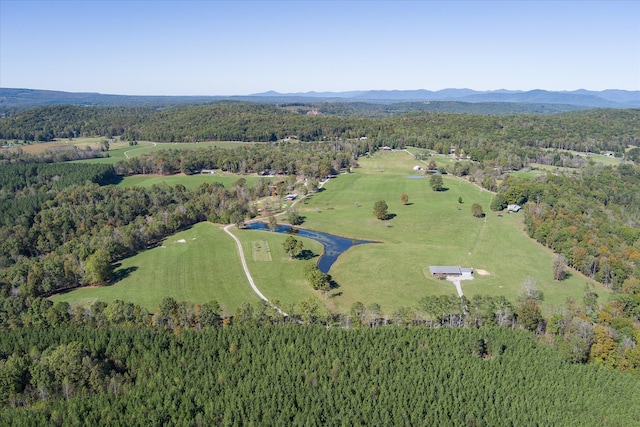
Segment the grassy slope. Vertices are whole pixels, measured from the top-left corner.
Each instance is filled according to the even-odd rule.
[[[258,298],[251,288],[242,270],[235,242],[217,225],[201,222],[190,229],[169,237],[158,247],[142,252],[119,263],[115,273],[126,276],[113,285],[93,288],[84,288],[52,297],[53,301],[67,301],[74,304],[89,305],[98,299],[107,302],[117,299],[135,302],[153,311],[157,308],[162,298],[170,296],[179,301],[189,301],[200,303],[215,299],[224,306],[228,314],[232,314],[238,306],[245,302],[256,303]],[[242,241],[247,263],[259,289],[271,300],[280,300],[283,308],[289,310],[292,304],[312,296],[320,298],[320,294],[311,289],[304,278],[303,269],[305,264],[316,261],[317,257],[310,261],[291,260],[281,247],[286,235],[267,232],[234,229],[232,231]],[[263,261],[265,257],[257,256],[255,261],[252,252],[252,244],[259,240],[263,249],[269,249],[272,261]],[[305,248],[320,256],[322,245],[310,239],[302,239]],[[177,242],[185,239],[185,243]]]
[[[225,307],[228,313],[232,314],[236,307],[245,302],[257,303],[258,297],[250,288],[240,264],[235,243],[219,226],[208,223],[199,223],[192,228],[169,237],[160,246],[140,253],[122,261],[116,270],[116,274],[129,271],[128,275],[114,285],[94,288],[79,289],[72,292],[52,297],[53,301],[68,301],[72,303],[90,304],[97,299],[107,302],[117,299],[134,302],[143,306],[150,310],[155,310],[163,298],[169,296],[179,301],[190,301],[201,303],[215,299]],[[184,238],[186,243],[177,243]]]
[[[41,154],[48,150],[52,150],[76,147],[80,149],[84,149],[88,147],[95,149],[100,149],[101,143],[107,138],[101,137],[83,137],[71,139],[59,138],[50,142],[36,142],[29,144],[17,144],[9,150],[14,150],[21,149],[24,153],[35,154]],[[120,145],[118,142],[110,145],[115,148]],[[124,147],[125,143],[120,144]]]

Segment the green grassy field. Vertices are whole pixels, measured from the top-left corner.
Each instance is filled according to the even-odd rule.
[[[134,302],[143,306],[149,310],[155,310],[163,298],[170,296],[179,301],[191,301],[195,303],[203,303],[214,299],[221,303],[228,313],[232,314],[236,307],[245,302],[256,303],[259,299],[249,286],[240,263],[235,242],[217,225],[209,223],[200,223],[188,230],[176,234],[167,238],[158,246],[121,261],[114,273],[125,276],[114,285],[100,287],[84,288],[52,297],[53,301],[68,301],[74,304],[89,305],[98,299],[107,302],[117,299]]]
[[[587,154],[572,150],[560,150],[556,150],[560,152],[565,152],[573,154],[575,156],[584,156],[585,159],[590,160],[597,164],[599,163],[605,165],[615,165],[620,164],[621,160],[620,158],[617,158],[612,155],[589,153]]]
[[[310,250],[315,256],[309,260],[291,259],[281,245],[289,235],[267,231],[239,229],[234,228],[230,230],[242,243],[248,267],[260,291],[271,301],[277,301],[285,312],[292,312],[292,306],[298,302],[313,296],[321,301],[325,300],[323,294],[312,289],[305,278],[303,270],[308,263],[316,263],[323,251],[322,245],[314,240],[300,237],[295,238],[303,241],[303,249]],[[268,247],[270,260],[265,260],[264,254],[253,257],[253,251],[254,242],[259,242],[263,249]],[[243,286],[250,287],[245,278]]]
[[[494,213],[489,210],[492,194],[456,177],[444,176],[445,191],[433,192],[429,184],[429,177],[413,179],[416,160],[405,151],[383,152],[359,160],[361,167],[327,182],[324,190],[297,204],[300,214],[306,218],[303,227],[351,238],[372,240],[379,243],[354,246],[342,255],[329,272],[340,287],[325,296],[311,289],[304,278],[303,265],[318,260],[290,260],[281,247],[286,235],[261,231],[231,229],[242,242],[248,266],[260,290],[271,300],[278,300],[286,312],[296,303],[313,295],[325,304],[329,310],[347,312],[353,302],[379,303],[387,314],[401,306],[416,307],[418,300],[425,295],[456,294],[452,282],[431,278],[428,269],[429,265],[451,265],[475,268],[474,280],[461,282],[463,291],[468,298],[476,294],[502,295],[515,302],[527,276],[532,277],[544,295],[542,305],[547,313],[566,302],[568,297],[580,302],[587,279],[574,272],[563,282],[553,281],[551,265],[554,254],[525,235],[521,214]],[[98,298],[107,301],[118,299],[133,301],[153,310],[164,296],[199,302],[217,299],[231,314],[240,303],[257,301],[242,271],[235,243],[216,225],[205,223],[166,239],[163,245],[122,261],[120,269],[131,270],[127,277],[113,285],[101,288],[81,289],[53,298],[73,302],[88,303]],[[382,222],[374,217],[373,206],[376,200],[386,200],[391,218]],[[304,238],[304,247],[319,255],[323,249],[319,243]],[[485,218],[473,218],[470,206],[479,202],[486,214]],[[409,204],[403,205],[400,200],[401,193],[409,194]],[[605,288],[597,286],[598,293],[605,294]],[[477,274],[484,269],[489,275]],[[175,243],[183,238],[186,243]]]

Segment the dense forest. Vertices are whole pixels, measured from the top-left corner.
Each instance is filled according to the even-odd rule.
[[[360,328],[347,330],[310,327],[236,327],[182,331],[179,335],[152,328],[137,329],[118,327],[96,329],[79,326],[49,329],[22,329],[5,334],[0,346],[0,357],[4,358],[0,417],[5,425],[72,425],[79,424],[102,425],[425,425],[551,425],[574,426],[597,425],[634,426],[640,417],[638,380],[617,372],[568,364],[547,346],[540,344],[528,333],[501,328],[457,329]]]
[[[34,214],[39,211],[44,201],[53,198],[58,191],[66,187],[89,182],[104,185],[114,182],[117,178],[115,172],[111,166],[98,164],[92,165],[87,164],[77,165],[63,163],[45,164],[32,163],[4,164],[0,169],[0,213],[0,225],[12,225],[17,219],[22,218],[22,222],[30,222]]]
[[[325,115],[321,106],[317,111],[319,115],[300,114],[297,109],[263,104],[222,102],[213,104],[160,109],[144,108],[55,106],[35,108],[0,120],[0,138],[9,141],[49,141],[55,138],[75,138],[83,136],[122,137],[127,140],[147,140],[161,142],[186,142],[228,140],[236,141],[274,141],[294,136],[303,141],[344,140],[365,137],[378,146],[386,144],[401,147],[407,145],[433,149],[448,154],[451,145],[477,158],[490,157],[505,147],[524,149],[528,147],[553,148],[597,152],[609,150],[623,155],[626,147],[639,144],[640,138],[640,110],[592,110],[551,115],[503,115],[499,116],[413,112],[384,118],[367,118],[330,114],[337,109],[329,106]]]

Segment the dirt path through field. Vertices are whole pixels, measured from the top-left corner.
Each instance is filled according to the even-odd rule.
[[[265,301],[284,316],[288,317],[288,314],[283,311],[278,307],[271,303],[257,287],[254,280],[249,271],[242,246],[240,241],[229,229],[234,226],[234,224],[230,224],[224,227],[224,231],[235,240],[240,256],[242,266],[248,281],[253,290],[261,299]],[[303,200],[307,197],[306,195],[300,198],[299,198],[292,203],[291,207],[295,206],[299,201]],[[264,220],[264,217],[258,217],[246,222],[252,222]],[[318,188],[322,188],[328,180],[327,179],[319,183]],[[276,214],[276,216],[286,214],[286,209],[282,212]]]
[[[256,285],[249,271],[246,261],[242,245],[239,239],[229,230],[235,224],[230,224],[224,227],[224,231],[234,239],[237,245],[241,261],[242,266],[248,281],[253,290],[259,297],[277,310],[281,315],[288,317],[288,314],[284,312],[279,308],[271,303],[261,292]]]
[[[128,153],[138,150],[143,149],[149,148],[149,146],[145,146],[147,147],[140,147],[129,150],[124,152],[124,155],[126,159],[129,159],[129,157]],[[152,146],[156,146],[157,145],[155,142],[151,142]]]

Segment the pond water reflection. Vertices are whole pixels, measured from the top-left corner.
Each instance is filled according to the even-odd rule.
[[[318,268],[324,273],[328,273],[332,265],[340,255],[354,245],[369,243],[375,242],[364,240],[357,240],[341,237],[326,233],[297,228],[293,229],[290,225],[279,225],[273,232],[297,234],[302,237],[310,238],[319,242],[324,246],[324,251],[318,263]],[[256,230],[271,231],[266,223],[259,222],[245,224],[245,229]]]

